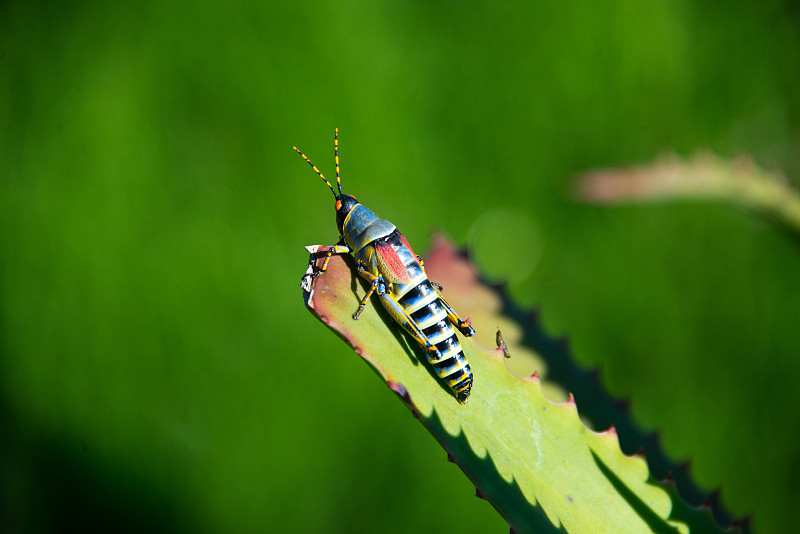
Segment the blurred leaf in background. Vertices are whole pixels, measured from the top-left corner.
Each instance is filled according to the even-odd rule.
[[[344,189],[399,226],[421,254],[431,229],[440,228],[457,241],[473,240],[479,264],[491,278],[510,278],[512,295],[523,304],[537,307],[552,335],[570,335],[577,358],[600,368],[612,393],[633,399],[633,413],[646,428],[660,428],[666,449],[677,458],[692,458],[696,479],[709,487],[723,486],[723,500],[738,515],[754,512],[761,532],[789,531],[800,470],[799,328],[798,243],[746,213],[710,204],[609,209],[572,203],[567,192],[576,172],[649,161],[666,148],[686,155],[706,146],[724,158],[746,152],[763,168],[781,168],[790,180],[800,177],[800,14],[791,2],[522,2],[463,5],[455,2],[207,3],[160,2],[76,4],[12,0],[0,3],[0,251],[1,517],[4,531],[48,532],[67,525],[79,530],[230,532],[357,532],[504,531],[505,523],[487,504],[473,498],[472,487],[356,356],[303,309],[299,287],[309,243],[331,244],[337,236],[329,193],[291,149],[296,144],[326,172],[332,171],[331,134],[339,126]],[[519,249],[529,269],[507,261]]]

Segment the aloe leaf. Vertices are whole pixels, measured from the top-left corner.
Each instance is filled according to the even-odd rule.
[[[581,177],[576,185],[579,198],[592,203],[613,204],[678,199],[706,199],[723,201],[741,205],[772,217],[793,233],[800,233],[800,195],[781,172],[761,169],[747,155],[731,160],[720,158],[708,152],[700,152],[688,161],[672,156],[663,156],[651,165],[592,171]]]
[[[722,503],[720,491],[709,491],[700,487],[691,475],[691,463],[687,461],[677,462],[668,457],[661,444],[658,432],[647,432],[640,427],[630,414],[628,402],[614,398],[605,388],[596,369],[585,369],[576,361],[565,338],[551,338],[544,330],[537,312],[519,308],[510,298],[503,284],[493,285],[481,279],[478,272],[466,257],[466,252],[458,250],[441,235],[435,235],[433,246],[426,259],[427,271],[432,278],[455,290],[448,292],[447,298],[456,309],[472,311],[472,319],[478,324],[497,324],[502,330],[504,343],[513,358],[507,361],[510,370],[520,376],[527,376],[536,371],[540,378],[545,396],[552,400],[566,400],[568,391],[574,393],[581,418],[595,430],[615,426],[624,454],[644,453],[652,478],[657,480],[671,496],[673,505],[670,517],[685,522],[693,533],[729,531],[750,532],[750,517],[736,518]],[[481,329],[476,334],[479,344],[489,345],[492,341],[492,331]]]
[[[538,373],[520,379],[507,369],[502,349],[485,350],[473,339],[460,339],[476,379],[468,404],[461,405],[428,366],[419,347],[398,328],[393,327],[387,315],[371,301],[357,322],[351,318],[365,290],[356,275],[351,257],[333,255],[326,272],[315,279],[304,278],[304,295],[308,309],[352,346],[357,354],[368,362],[445,449],[450,460],[457,464],[474,484],[478,495],[491,503],[503,515],[514,533],[541,532],[689,532],[687,525],[669,519],[673,503],[667,491],[652,480],[643,457],[622,454],[615,429],[595,433],[582,424],[572,397],[557,404],[544,395]],[[309,270],[320,267],[327,247],[307,247],[312,256]],[[425,265],[430,275],[440,269],[465,268],[456,264],[447,265],[430,258]],[[487,287],[485,292],[469,288],[476,301],[495,298]],[[495,334],[494,323],[483,324],[473,319],[474,328]],[[460,291],[457,275],[447,292]],[[514,333],[512,328],[503,327],[506,339]]]

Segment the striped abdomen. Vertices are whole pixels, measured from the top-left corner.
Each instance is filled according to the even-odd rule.
[[[440,302],[437,293],[426,276],[413,287],[404,286],[404,294],[397,295],[399,303],[414,320],[430,342],[436,346],[439,352],[438,357],[426,351],[426,356],[436,373],[453,391],[460,402],[465,402],[469,396],[473,380],[471,370],[455,333],[448,320],[447,314]]]

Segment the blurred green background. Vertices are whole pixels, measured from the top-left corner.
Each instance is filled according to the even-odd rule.
[[[505,532],[507,527],[432,439],[356,355],[303,308],[299,284],[307,259],[304,244],[332,244],[337,238],[330,192],[290,148],[295,144],[332,176],[332,134],[339,127],[344,188],[395,223],[422,254],[434,227],[473,247],[476,261],[493,280],[509,278],[516,301],[539,309],[549,333],[569,336],[578,361],[601,368],[609,390],[631,400],[634,417],[647,429],[660,429],[665,448],[676,460],[691,459],[694,476],[706,488],[722,487],[723,502],[737,515],[753,513],[760,532],[790,532],[800,476],[800,283],[799,241],[750,213],[709,203],[607,208],[576,204],[569,193],[576,173],[590,168],[648,162],[666,148],[685,155],[707,146],[723,156],[749,152],[760,165],[800,177],[800,12],[792,1],[666,1],[461,3],[457,2],[86,2],[7,1],[0,3],[0,368],[2,530],[6,532],[94,531],[213,532]]]

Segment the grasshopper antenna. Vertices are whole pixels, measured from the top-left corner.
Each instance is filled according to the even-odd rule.
[[[293,148],[312,168],[322,179],[327,185],[330,189],[335,197],[337,196],[336,193],[331,184],[324,176],[320,170],[314,165],[308,157],[295,146]],[[338,177],[338,162],[337,164],[337,179]],[[340,192],[341,194],[341,187]]]
[[[339,192],[340,196],[342,193],[340,178],[339,160],[338,153],[338,128],[336,128],[335,131],[334,147],[335,153],[335,161],[336,179]]]

